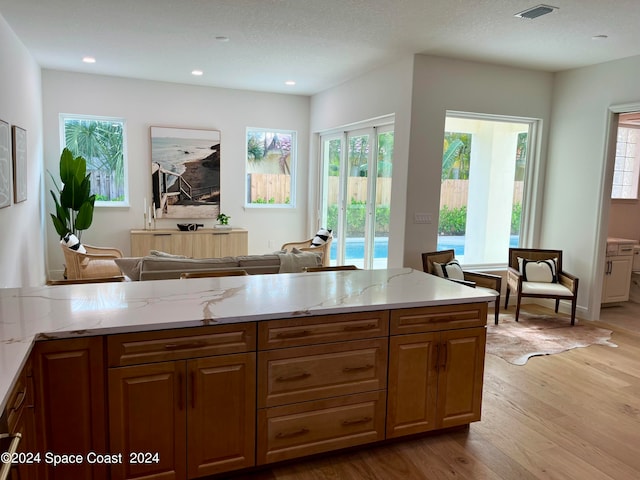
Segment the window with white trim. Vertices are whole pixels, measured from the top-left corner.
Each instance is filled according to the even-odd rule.
[[[61,144],[68,149],[76,156],[82,156],[87,161],[87,173],[91,173],[91,193],[96,195],[95,206],[128,206],[129,201],[127,175],[127,166],[125,120],[120,118],[82,115],[60,114]]]
[[[612,192],[611,199],[638,199],[638,183],[640,171],[640,119],[638,114],[620,114],[617,136],[614,169]]]
[[[257,207],[295,207],[295,180],[297,149],[296,131],[255,128],[247,128],[246,139],[246,169],[247,175],[246,206]]]

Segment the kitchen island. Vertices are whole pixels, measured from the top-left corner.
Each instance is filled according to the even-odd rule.
[[[36,392],[43,396],[41,404],[53,401],[64,377],[55,377],[60,352],[85,352],[72,387],[85,384],[92,418],[73,418],[73,422],[87,423],[93,439],[82,438],[83,447],[117,455],[142,447],[131,443],[143,437],[132,417],[151,415],[172,440],[171,446],[151,435],[146,446],[152,456],[158,449],[167,449],[147,472],[146,465],[131,465],[125,462],[88,468],[84,478],[126,478],[144,473],[158,478],[193,478],[451,426],[461,426],[480,419],[487,304],[494,296],[411,269],[357,270],[256,276],[131,282],[0,290],[0,398],[4,410],[27,362],[34,357],[33,375]],[[56,435],[44,406],[35,414],[44,437]],[[226,441],[208,442],[206,448],[194,447],[202,439],[220,437]],[[56,347],[84,342],[76,350]],[[211,443],[225,451],[220,454],[211,451]],[[52,448],[55,438],[37,448]],[[82,406],[76,406],[65,414],[73,416]],[[46,379],[58,379],[52,388]],[[331,426],[329,420],[338,419],[338,426]]]

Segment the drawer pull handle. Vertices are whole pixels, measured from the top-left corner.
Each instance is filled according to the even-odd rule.
[[[307,372],[300,372],[302,373],[298,373],[290,375],[286,375],[280,376],[276,378],[276,381],[282,382],[291,381],[301,380],[307,378],[311,376],[311,373]]]
[[[16,397],[16,401],[14,407],[13,405],[12,410],[16,411],[20,409],[27,395],[26,386]]]
[[[191,342],[193,343],[173,344],[165,344],[164,348],[166,349],[164,350],[179,350],[199,348],[206,346],[206,342]]]
[[[361,418],[344,420],[341,425],[346,427],[361,424],[368,423],[372,421],[372,417],[366,416],[365,416]]]
[[[353,373],[361,371],[365,371],[374,368],[374,365],[368,364],[365,365],[352,367],[344,367],[343,370],[344,373]]]
[[[288,432],[280,432],[275,435],[276,438],[279,439],[289,438],[298,436],[303,435],[309,432],[309,429],[305,427],[300,428],[300,429]]]
[[[9,458],[12,458],[17,451],[20,442],[22,437],[22,433],[15,433],[14,435],[6,434],[1,434],[0,439],[13,437],[8,450]],[[11,462],[4,463],[4,461],[0,467],[0,479],[4,480],[8,478],[12,464]]]
[[[343,331],[349,332],[350,331],[362,331],[374,329],[377,325],[374,323],[368,323],[370,324],[360,325],[347,325],[343,327]]]
[[[301,330],[303,331],[285,332],[279,332],[276,334],[276,338],[285,339],[302,337],[310,335],[312,332],[308,330]]]

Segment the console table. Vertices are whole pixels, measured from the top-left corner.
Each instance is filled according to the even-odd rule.
[[[148,255],[150,250],[157,250],[177,255],[183,255],[193,258],[208,258],[248,255],[248,233],[247,229],[234,228],[229,230],[215,229],[200,229],[196,231],[182,231],[170,229],[142,230],[131,230],[130,234],[131,246],[131,256],[136,257]]]

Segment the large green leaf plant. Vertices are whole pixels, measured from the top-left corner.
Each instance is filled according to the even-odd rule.
[[[86,160],[81,156],[75,157],[69,149],[65,148],[61,154],[59,170],[61,185],[58,185],[53,175],[49,172],[57,193],[50,189],[50,191],[55,203],[55,214],[50,214],[54,225],[61,239],[68,233],[73,233],[80,240],[82,231],[88,229],[92,223],[96,194],[91,195],[90,173],[86,174]]]

